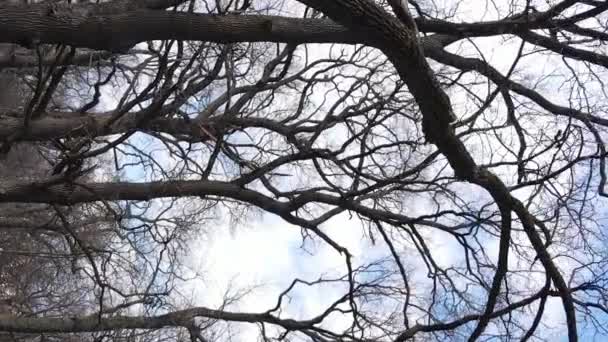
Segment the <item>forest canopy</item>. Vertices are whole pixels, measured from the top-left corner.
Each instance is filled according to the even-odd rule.
[[[375,341],[602,340],[608,337],[608,256],[606,171],[608,34],[608,2],[591,0],[512,0],[501,2],[470,0],[191,0],[31,1],[3,0],[0,6],[0,341]]]

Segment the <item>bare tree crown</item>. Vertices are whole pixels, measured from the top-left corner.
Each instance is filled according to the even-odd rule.
[[[300,341],[590,340],[607,338],[608,300],[606,213],[606,90],[608,2],[587,0],[510,1],[504,2],[409,0],[229,0],[119,0],[111,1],[0,1],[0,164],[0,340],[182,341],[275,340]],[[236,265],[259,276],[267,283],[233,282],[214,295],[208,286],[223,269],[205,269],[196,261],[211,249],[218,260],[254,257],[281,247],[288,251],[284,261],[269,256],[267,265]],[[235,250],[219,250],[211,235],[265,233],[262,240]],[[296,234],[297,243],[286,245],[269,222]],[[308,268],[307,262],[321,256],[337,257],[339,266],[328,259]],[[266,272],[280,263],[290,265],[282,271]]]

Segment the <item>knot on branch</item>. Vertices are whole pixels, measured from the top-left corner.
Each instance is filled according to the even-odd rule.
[[[89,16],[89,11],[87,7],[83,6],[72,6],[68,4],[60,3],[48,3],[46,11],[46,16],[50,17],[67,24],[72,25],[79,25],[85,22]]]

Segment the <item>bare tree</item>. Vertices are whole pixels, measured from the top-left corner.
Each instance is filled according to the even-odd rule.
[[[56,264],[56,278],[30,268],[54,262],[55,252],[2,262],[0,268],[16,270],[56,289],[70,289],[76,275],[79,288],[52,302],[48,293],[32,312],[0,315],[0,330],[13,335],[106,340],[230,340],[232,328],[254,323],[262,340],[365,341],[450,340],[553,340],[555,330],[572,341],[608,335],[606,220],[605,82],[608,2],[583,0],[487,2],[483,11],[476,1],[318,0],[280,1],[214,1],[118,0],[103,2],[0,3],[0,43],[6,44],[0,67],[19,76],[25,89],[23,104],[6,106],[0,114],[1,149],[8,161],[26,153],[21,146],[38,146],[39,159],[29,159],[45,166],[29,178],[26,165],[7,166],[20,177],[3,176],[0,185],[0,217],[13,217],[10,207],[45,208],[17,224],[60,234],[63,240],[41,234],[39,243],[54,249],[60,240],[65,262]],[[301,230],[303,250],[310,242],[330,247],[343,257],[342,274],[290,279],[271,306],[247,313],[233,305],[251,290],[225,294],[220,307],[201,307],[182,299],[178,284],[189,281],[185,268],[190,240],[204,233],[226,213],[241,225],[255,214],[273,215]],[[289,315],[287,308],[303,304],[297,290],[335,288],[342,294],[313,316],[305,318]],[[353,218],[346,228],[364,239],[370,253],[355,254],[327,231],[346,214]],[[558,299],[564,324],[551,321],[548,308]],[[0,246],[19,246],[9,229]],[[69,300],[82,304],[75,312]],[[335,325],[336,316],[348,323]]]

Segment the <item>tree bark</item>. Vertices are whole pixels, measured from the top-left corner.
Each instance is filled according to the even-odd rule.
[[[224,16],[174,12],[141,8],[125,11],[120,7],[111,7],[111,3],[104,6],[88,6],[74,5],[63,13],[56,13],[46,4],[23,6],[0,5],[0,42],[15,43],[30,46],[34,43],[64,44],[101,50],[122,51],[140,42],[155,40],[190,40],[226,43],[250,41],[301,43],[340,43],[353,44],[366,42],[365,33],[359,30],[348,29],[329,20],[288,18],[275,16],[229,15]]]
[[[29,46],[33,43],[63,44],[102,50],[121,51],[140,42],[166,39],[206,41],[219,43],[254,42],[312,43],[374,44],[369,31],[357,25],[341,25],[329,19],[307,19],[288,17],[256,15],[217,15],[164,11],[159,7],[175,2],[156,1],[148,0],[148,5],[134,5],[127,1],[114,1],[97,5],[89,4],[65,5],[56,10],[49,4],[18,5],[0,4],[0,43],[17,43]],[[530,30],[575,24],[567,20],[535,20],[541,13],[507,18],[503,20],[473,23],[455,23],[443,20],[419,18],[413,19],[421,32],[446,34],[457,38],[489,36],[507,34],[522,34]]]
[[[281,319],[266,313],[238,313],[211,309],[203,307],[196,307],[158,316],[149,317],[139,316],[117,316],[99,319],[98,314],[84,317],[62,318],[36,318],[10,317],[4,316],[0,317],[0,331],[27,333],[72,333],[83,332],[112,331],[124,329],[158,329],[169,326],[178,327],[187,327],[192,324],[192,318],[201,317],[236,322],[265,323],[274,324],[289,330],[299,330],[313,327],[317,319],[298,321],[290,319]]]

